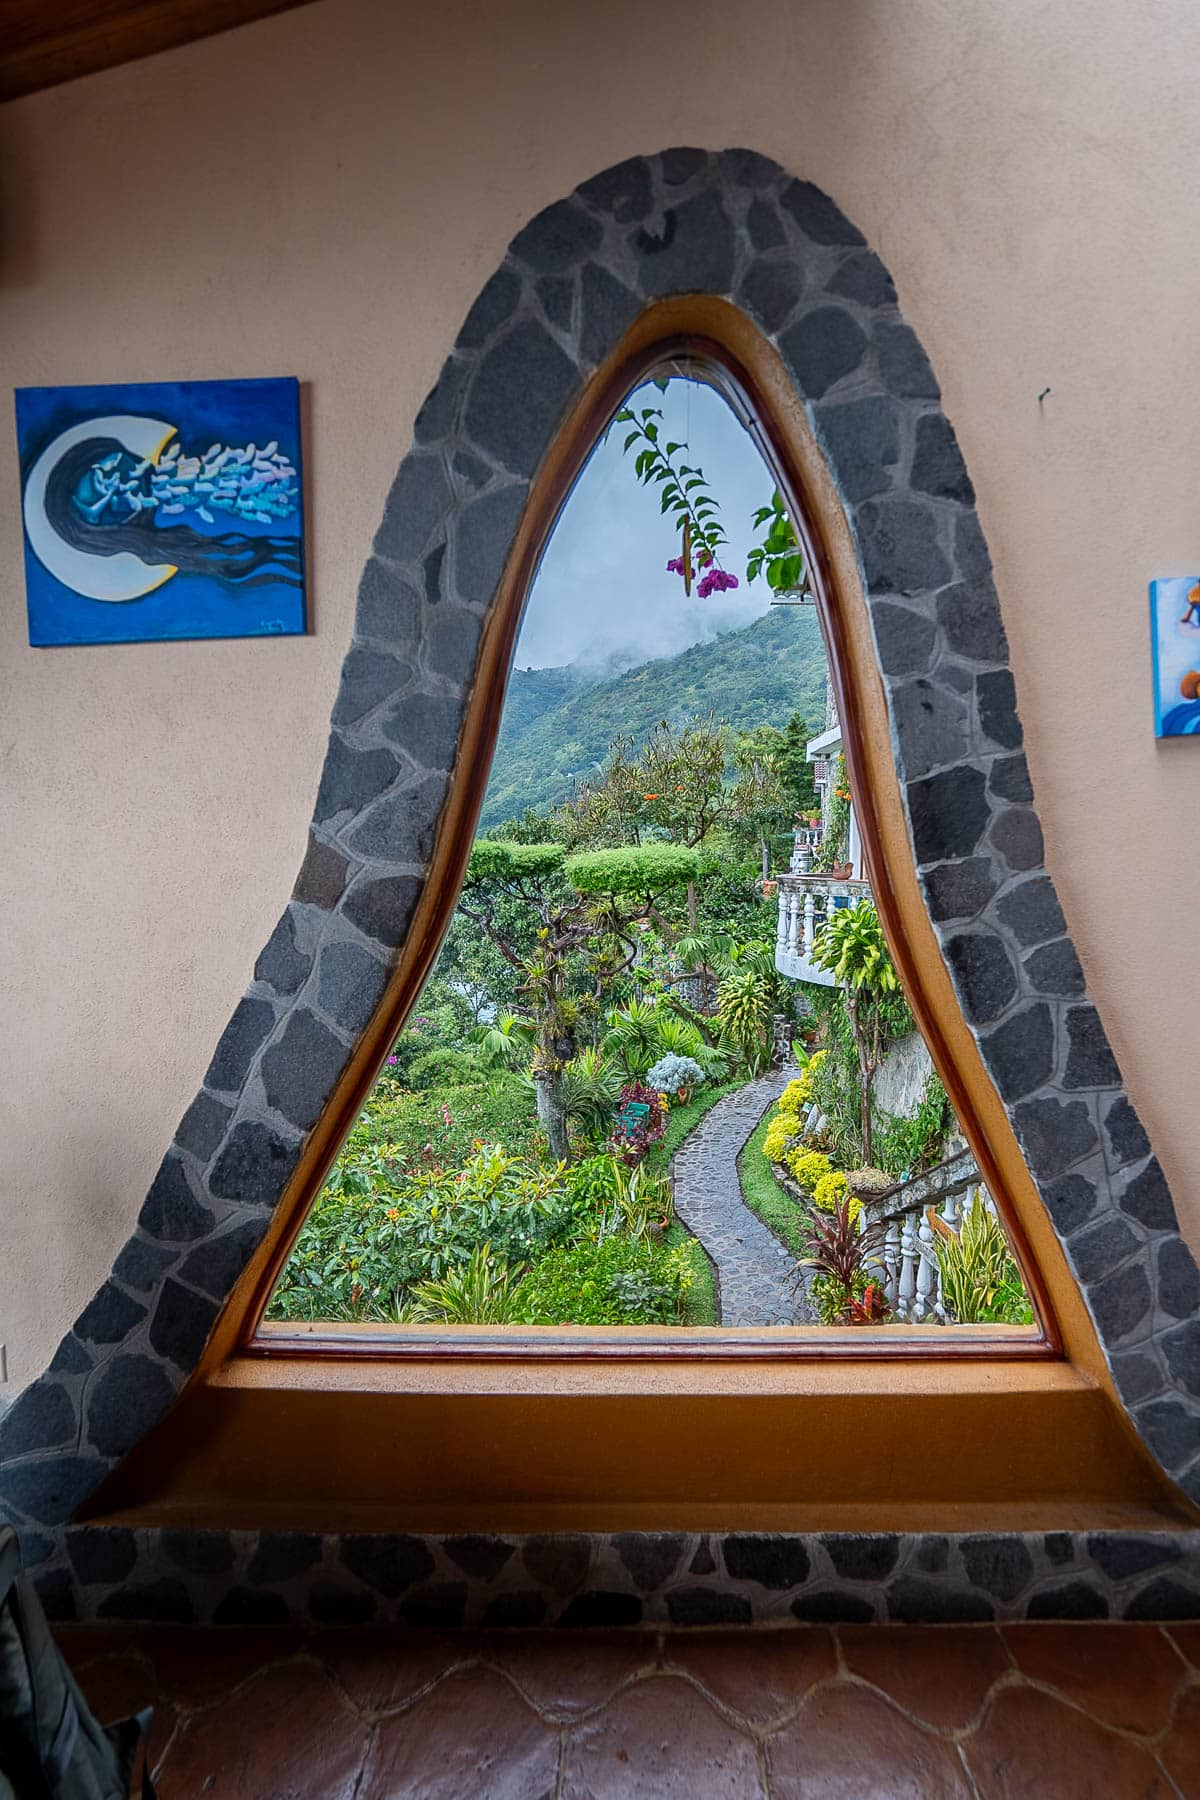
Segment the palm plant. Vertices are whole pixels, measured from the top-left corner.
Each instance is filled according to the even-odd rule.
[[[602,1047],[607,1054],[617,1056],[630,1077],[641,1079],[660,1055],[660,1013],[655,1003],[634,997],[622,1007],[611,1010],[608,1015],[609,1028],[602,1041]]]
[[[860,1120],[862,1162],[873,1164],[872,1125],[872,1084],[885,1052],[882,998],[899,990],[900,984],[876,908],[868,898],[852,907],[835,910],[814,936],[811,953],[813,964],[832,973],[844,993],[846,1014],[854,1041],[859,1070]]]
[[[771,1030],[774,1011],[776,987],[773,967],[770,976],[749,960],[742,966],[733,965],[719,983],[717,994],[717,1015],[723,1037],[732,1044],[753,1073],[757,1074],[768,1064],[771,1050]]]
[[[508,1324],[517,1318],[516,1285],[524,1270],[523,1266],[512,1267],[501,1261],[493,1261],[490,1242],[475,1246],[468,1261],[455,1265],[439,1278],[420,1282],[412,1288],[413,1316],[429,1321],[440,1320],[455,1324]]]
[[[500,1012],[491,1023],[477,1025],[467,1033],[469,1040],[479,1046],[480,1056],[485,1066],[493,1068],[516,1069],[528,1059],[536,1036],[532,1022],[509,1012]]]
[[[561,1074],[560,1096],[567,1116],[591,1136],[604,1136],[610,1130],[624,1078],[623,1072],[603,1050],[587,1048],[565,1066]]]

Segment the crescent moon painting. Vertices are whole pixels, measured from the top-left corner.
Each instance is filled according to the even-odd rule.
[[[293,377],[276,379],[17,389],[16,397],[30,644],[54,645],[300,634],[306,630],[299,384]]]

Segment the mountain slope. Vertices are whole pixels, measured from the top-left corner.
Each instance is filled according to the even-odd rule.
[[[819,732],[824,721],[826,657],[817,619],[811,608],[778,608],[739,630],[589,686],[587,676],[568,669],[513,672],[481,820],[481,831],[521,814],[527,807],[547,808],[571,792],[572,774],[586,774],[603,762],[613,739],[626,734],[641,742],[663,718],[676,725],[689,716],[710,714],[740,730],[767,723],[782,728],[796,710]]]

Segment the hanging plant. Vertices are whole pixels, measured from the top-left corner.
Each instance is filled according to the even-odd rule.
[[[622,446],[627,455],[636,445],[635,476],[645,486],[660,484],[660,511],[672,518],[680,534],[680,554],[667,562],[668,570],[681,576],[686,594],[690,596],[697,574],[696,590],[700,599],[739,586],[738,578],[721,568],[720,551],[727,542],[717,506],[701,469],[678,459],[689,448],[685,442],[659,442],[659,422],[663,416],[661,408],[645,407],[635,411],[626,407],[617,413],[614,423],[631,425]]]

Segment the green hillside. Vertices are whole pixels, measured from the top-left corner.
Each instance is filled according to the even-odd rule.
[[[569,669],[513,672],[480,825],[483,831],[532,807],[544,808],[563,800],[571,790],[571,773],[585,774],[604,761],[610,743],[618,736],[646,737],[661,719],[677,724],[688,716],[711,713],[739,730],[766,723],[782,728],[795,710],[818,732],[824,725],[826,659],[817,617],[810,608],[777,608],[740,630],[586,687],[577,685],[586,678]]]

